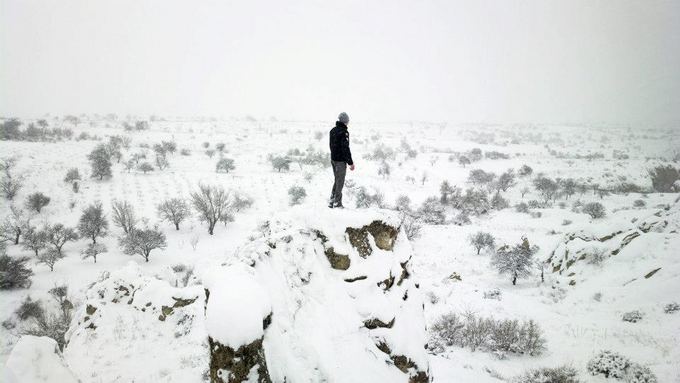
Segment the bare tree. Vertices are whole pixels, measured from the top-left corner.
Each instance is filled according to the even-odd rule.
[[[24,213],[24,211],[13,205],[10,208],[10,214],[5,219],[0,229],[0,233],[3,241],[12,241],[15,245],[19,244],[20,237],[24,231],[26,231],[30,226],[30,217]]]
[[[135,226],[137,222],[132,205],[125,201],[118,201],[114,200],[112,204],[112,220],[114,224],[122,229],[125,234],[128,234]]]
[[[58,252],[55,248],[50,248],[43,252],[36,255],[37,257],[38,263],[42,263],[46,265],[50,268],[50,271],[54,271],[54,267],[57,262],[65,257],[62,253]]]
[[[177,230],[179,230],[179,224],[183,221],[190,216],[190,210],[188,205],[183,199],[179,198],[174,198],[164,201],[159,204],[157,208],[158,214],[161,219],[165,220],[174,224]]]
[[[34,227],[29,227],[24,234],[24,239],[22,243],[22,247],[26,250],[33,251],[36,257],[39,257],[39,252],[47,247],[47,237],[45,232]]]
[[[122,248],[124,253],[130,255],[141,255],[148,263],[151,251],[155,249],[164,249],[167,245],[165,235],[156,228],[137,229],[133,228],[127,235],[122,236],[119,240],[119,244]]]
[[[231,192],[226,191],[221,187],[217,186],[199,185],[199,190],[191,194],[192,202],[195,209],[198,213],[201,220],[207,222],[208,226],[208,234],[213,235],[215,224],[225,217],[230,214],[230,202]]]
[[[46,237],[47,242],[52,245],[57,252],[61,255],[62,253],[62,248],[66,242],[78,240],[78,235],[75,229],[69,227],[65,227],[63,224],[56,224],[54,225],[48,225],[45,227]]]
[[[486,248],[493,249],[495,242],[494,236],[489,233],[481,232],[481,231],[469,236],[469,240],[470,244],[477,250],[477,254],[480,254],[481,249]]]
[[[88,259],[86,258],[92,257],[95,264],[97,261],[97,256],[100,254],[107,252],[107,248],[102,244],[95,243],[91,243],[87,245],[87,246],[81,253],[83,259]]]

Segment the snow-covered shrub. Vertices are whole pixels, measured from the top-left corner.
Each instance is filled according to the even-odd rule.
[[[79,220],[78,229],[82,238],[83,237],[90,238],[95,244],[97,237],[105,237],[108,233],[108,222],[104,214],[101,202],[97,202],[85,208]]]
[[[515,204],[515,208],[516,212],[521,213],[528,213],[530,212],[528,203],[522,202],[521,202],[516,205]]]
[[[583,202],[579,201],[581,200],[577,200],[573,202],[572,205],[571,211],[575,213],[581,213],[581,210],[583,206]]]
[[[638,199],[633,202],[633,206],[637,208],[642,208],[646,206],[646,202],[645,201],[641,199]]]
[[[532,211],[528,214],[530,214],[530,217],[535,218],[541,218],[542,216],[542,212],[538,211]]]
[[[445,204],[449,203],[449,199],[456,193],[460,193],[459,189],[456,187],[451,186],[448,181],[443,181],[440,186],[440,203]]]
[[[391,172],[391,168],[388,162],[384,161],[382,161],[378,169],[378,175],[379,175],[386,179],[390,177]]]
[[[160,203],[157,207],[158,216],[163,220],[167,221],[175,225],[176,230],[179,230],[179,224],[190,216],[190,210],[188,205],[184,199],[180,198],[171,198]]]
[[[467,189],[465,193],[457,200],[452,200],[452,206],[475,216],[486,214],[491,208],[491,207],[486,190]]]
[[[473,234],[468,237],[469,242],[476,250],[478,255],[480,252],[483,248],[494,249],[495,239],[492,234],[479,231],[479,232]]]
[[[41,192],[36,192],[31,194],[27,197],[26,204],[26,208],[29,210],[33,210],[40,214],[42,208],[48,205],[51,199],[45,195]]]
[[[429,344],[433,346],[433,352],[440,353],[450,346],[469,347],[472,351],[481,350],[487,352],[492,352],[502,357],[507,353],[524,354],[533,356],[540,355],[544,348],[545,341],[539,327],[534,321],[522,322],[508,319],[498,320],[481,317],[471,313],[460,316],[454,313],[448,313],[439,318],[430,329],[431,336]]]
[[[5,174],[0,181],[0,190],[6,199],[12,201],[23,185],[23,177],[19,176],[15,176],[11,174],[5,169]]]
[[[216,172],[220,172],[229,173],[230,171],[235,169],[234,160],[230,158],[222,158],[217,162],[216,167]]]
[[[492,289],[484,292],[483,295],[484,299],[501,300],[502,294],[500,289],[496,288]]]
[[[466,225],[471,223],[468,212],[462,211],[453,219],[453,223],[459,226]]]
[[[189,156],[191,155],[191,151],[189,149],[185,148],[184,148],[180,150],[180,155],[185,156]]]
[[[465,169],[465,166],[471,164],[471,160],[466,156],[462,155],[459,157],[458,158],[458,163],[464,167]]]
[[[627,370],[625,375],[623,379],[625,383],[657,383],[657,379],[655,375],[649,367],[641,365],[637,363],[632,363],[630,367]]]
[[[289,201],[290,205],[297,205],[299,204],[306,198],[307,194],[305,189],[301,186],[291,186],[288,190],[289,197],[290,199]]]
[[[610,377],[620,379],[624,377],[626,370],[631,364],[630,360],[624,356],[612,351],[607,350],[603,350],[588,361],[586,368],[591,375],[597,375],[601,374],[608,378]]]
[[[204,153],[210,158],[212,159],[215,154],[215,150],[213,149],[206,149]]]
[[[406,235],[409,240],[413,240],[419,237],[421,232],[422,226],[417,218],[405,211],[403,211],[402,214],[400,227],[403,228]]]
[[[572,221],[568,219],[564,219],[562,222],[562,225],[565,226],[569,225],[573,222]]]
[[[223,152],[225,148],[225,143],[221,142],[216,144],[215,145],[215,149],[220,152]]]
[[[585,252],[585,255],[589,264],[600,265],[601,265],[603,261],[607,258],[607,250],[603,248],[594,248],[589,251]]]
[[[509,159],[510,157],[509,155],[501,152],[495,151],[488,151],[484,153],[485,158],[493,160],[502,159]]]
[[[119,238],[119,244],[125,254],[132,255],[141,255],[148,263],[151,251],[155,249],[164,249],[167,245],[165,235],[156,228],[150,228],[140,229],[132,228],[127,234]]]
[[[601,203],[597,202],[592,202],[585,204],[582,209],[582,212],[591,216],[591,218],[596,219],[602,218],[606,215],[606,211],[604,207]]]
[[[31,318],[38,318],[44,315],[44,308],[39,300],[33,301],[30,296],[27,296],[25,300],[21,304],[15,311],[15,314],[19,319],[23,321],[27,320]]]
[[[154,168],[150,163],[145,161],[145,162],[140,163],[137,167],[137,170],[143,172],[145,175],[148,171],[149,172],[154,170]]]
[[[490,203],[492,208],[496,210],[501,210],[506,208],[509,207],[509,203],[506,199],[501,196],[499,192],[496,192],[492,198]]]
[[[510,383],[579,383],[580,381],[577,376],[577,371],[575,368],[568,366],[560,366],[553,368],[545,368],[532,369],[512,379]]]
[[[137,222],[135,215],[133,206],[126,201],[120,201],[114,200],[112,203],[112,216],[111,218],[114,224],[123,230],[124,233],[127,234],[132,230],[133,230]]]
[[[671,302],[673,303],[666,304],[664,307],[664,312],[667,314],[672,314],[680,311],[680,304],[679,304],[675,302]]]
[[[445,219],[444,208],[437,197],[428,197],[422,204],[418,209],[416,215],[423,222],[427,224],[439,225],[444,223]]]
[[[462,341],[463,337],[462,333],[465,326],[464,320],[457,313],[448,313],[441,316],[430,328],[431,337],[428,343],[434,353],[439,353],[444,352],[446,347],[455,346],[462,346]]]
[[[512,247],[505,245],[499,248],[492,257],[492,265],[502,274],[510,274],[514,286],[518,278],[526,277],[530,274],[533,263],[532,257],[539,251],[537,245],[531,246],[527,238],[523,237],[521,243]]]
[[[395,203],[394,209],[401,212],[408,212],[412,211],[410,206],[411,202],[410,198],[406,195],[399,195],[396,200]]]
[[[622,320],[626,322],[636,323],[643,319],[644,315],[643,313],[637,310],[632,310],[634,311],[627,312],[622,315]]]
[[[230,203],[230,207],[232,211],[239,212],[248,208],[249,208],[253,205],[254,201],[249,195],[243,194],[239,192],[235,192],[232,199]]]
[[[660,165],[648,171],[649,175],[651,179],[653,188],[658,192],[666,193],[667,192],[674,192],[678,191],[676,183],[680,178],[680,169],[677,169],[671,165],[665,165],[667,166]]]

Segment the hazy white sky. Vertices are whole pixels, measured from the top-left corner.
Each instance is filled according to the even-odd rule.
[[[285,118],[333,119],[342,109],[358,120],[398,120],[417,119],[434,121],[668,124],[680,124],[680,1],[601,1],[589,0],[541,1],[363,0],[323,1],[85,0],[0,0],[0,115],[32,115],[46,113],[96,113],[241,116],[247,114]]]

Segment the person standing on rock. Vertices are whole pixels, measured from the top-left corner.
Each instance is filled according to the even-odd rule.
[[[345,179],[347,164],[352,172],[356,168],[353,162],[349,145],[349,133],[348,131],[349,117],[344,111],[338,117],[335,127],[330,130],[330,141],[331,161],[334,177],[334,181],[329,204],[329,208],[343,208],[342,199],[342,191]]]

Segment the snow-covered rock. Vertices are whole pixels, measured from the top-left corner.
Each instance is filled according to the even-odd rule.
[[[197,265],[187,287],[172,275],[150,276],[133,261],[120,270],[103,274],[88,290],[84,302],[75,313],[63,357],[83,382],[115,381],[218,382],[425,382],[430,381],[422,296],[410,265],[412,249],[396,218],[387,213],[336,212],[333,221],[322,215],[310,220],[290,215],[264,223],[236,252],[220,260]],[[344,267],[335,267],[333,255],[344,258]]]
[[[47,337],[38,337],[26,335],[21,337],[14,347],[3,371],[3,376],[2,381],[6,383],[75,383],[79,382],[78,380],[65,363],[60,352],[56,341]]]

